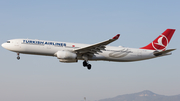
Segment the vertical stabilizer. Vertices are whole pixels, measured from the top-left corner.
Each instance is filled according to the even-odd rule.
[[[167,49],[166,48],[170,41],[175,31],[175,29],[167,29],[159,36],[151,43],[144,47],[140,48],[141,49],[155,50],[159,50],[163,51]]]

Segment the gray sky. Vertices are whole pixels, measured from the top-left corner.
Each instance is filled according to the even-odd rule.
[[[113,97],[118,95],[138,92],[144,90],[150,90],[156,93],[164,95],[173,95],[180,94],[180,66],[179,62],[180,50],[179,41],[180,36],[179,32],[180,26],[180,0],[153,0],[149,1],[139,0],[134,1],[116,0],[93,0],[89,1],[81,0],[32,0],[28,1],[20,0],[0,0],[0,43],[2,43],[9,39],[22,38],[26,38],[46,40],[82,43],[93,44],[111,38],[118,33],[122,34],[119,39],[111,44],[113,46],[123,46],[135,48],[138,48],[146,45],[153,41],[159,35],[168,28],[175,28],[176,31],[168,47],[177,49],[171,56],[167,56],[154,59],[136,62],[106,62],[102,61],[94,62],[90,62],[92,65],[92,70],[88,70],[82,66],[82,61],[75,63],[60,63],[56,57],[52,57],[29,55],[20,54],[21,58],[19,62],[16,58],[16,53],[4,49],[0,47],[1,56],[0,57],[0,100],[5,101],[82,101],[85,96],[88,101],[93,101],[105,98]]]

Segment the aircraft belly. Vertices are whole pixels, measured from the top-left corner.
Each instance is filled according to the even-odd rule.
[[[102,60],[106,60],[107,58],[101,55],[97,54],[96,54],[92,57],[88,59],[91,60],[95,60],[93,61]]]

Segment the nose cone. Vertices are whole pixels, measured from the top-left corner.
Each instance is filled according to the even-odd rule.
[[[6,49],[8,50],[8,44],[7,43],[3,43],[1,46]]]
[[[5,48],[5,44],[4,42],[1,46],[4,48]]]

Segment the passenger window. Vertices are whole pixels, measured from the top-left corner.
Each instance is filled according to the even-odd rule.
[[[10,43],[10,41],[7,41],[7,43]]]

